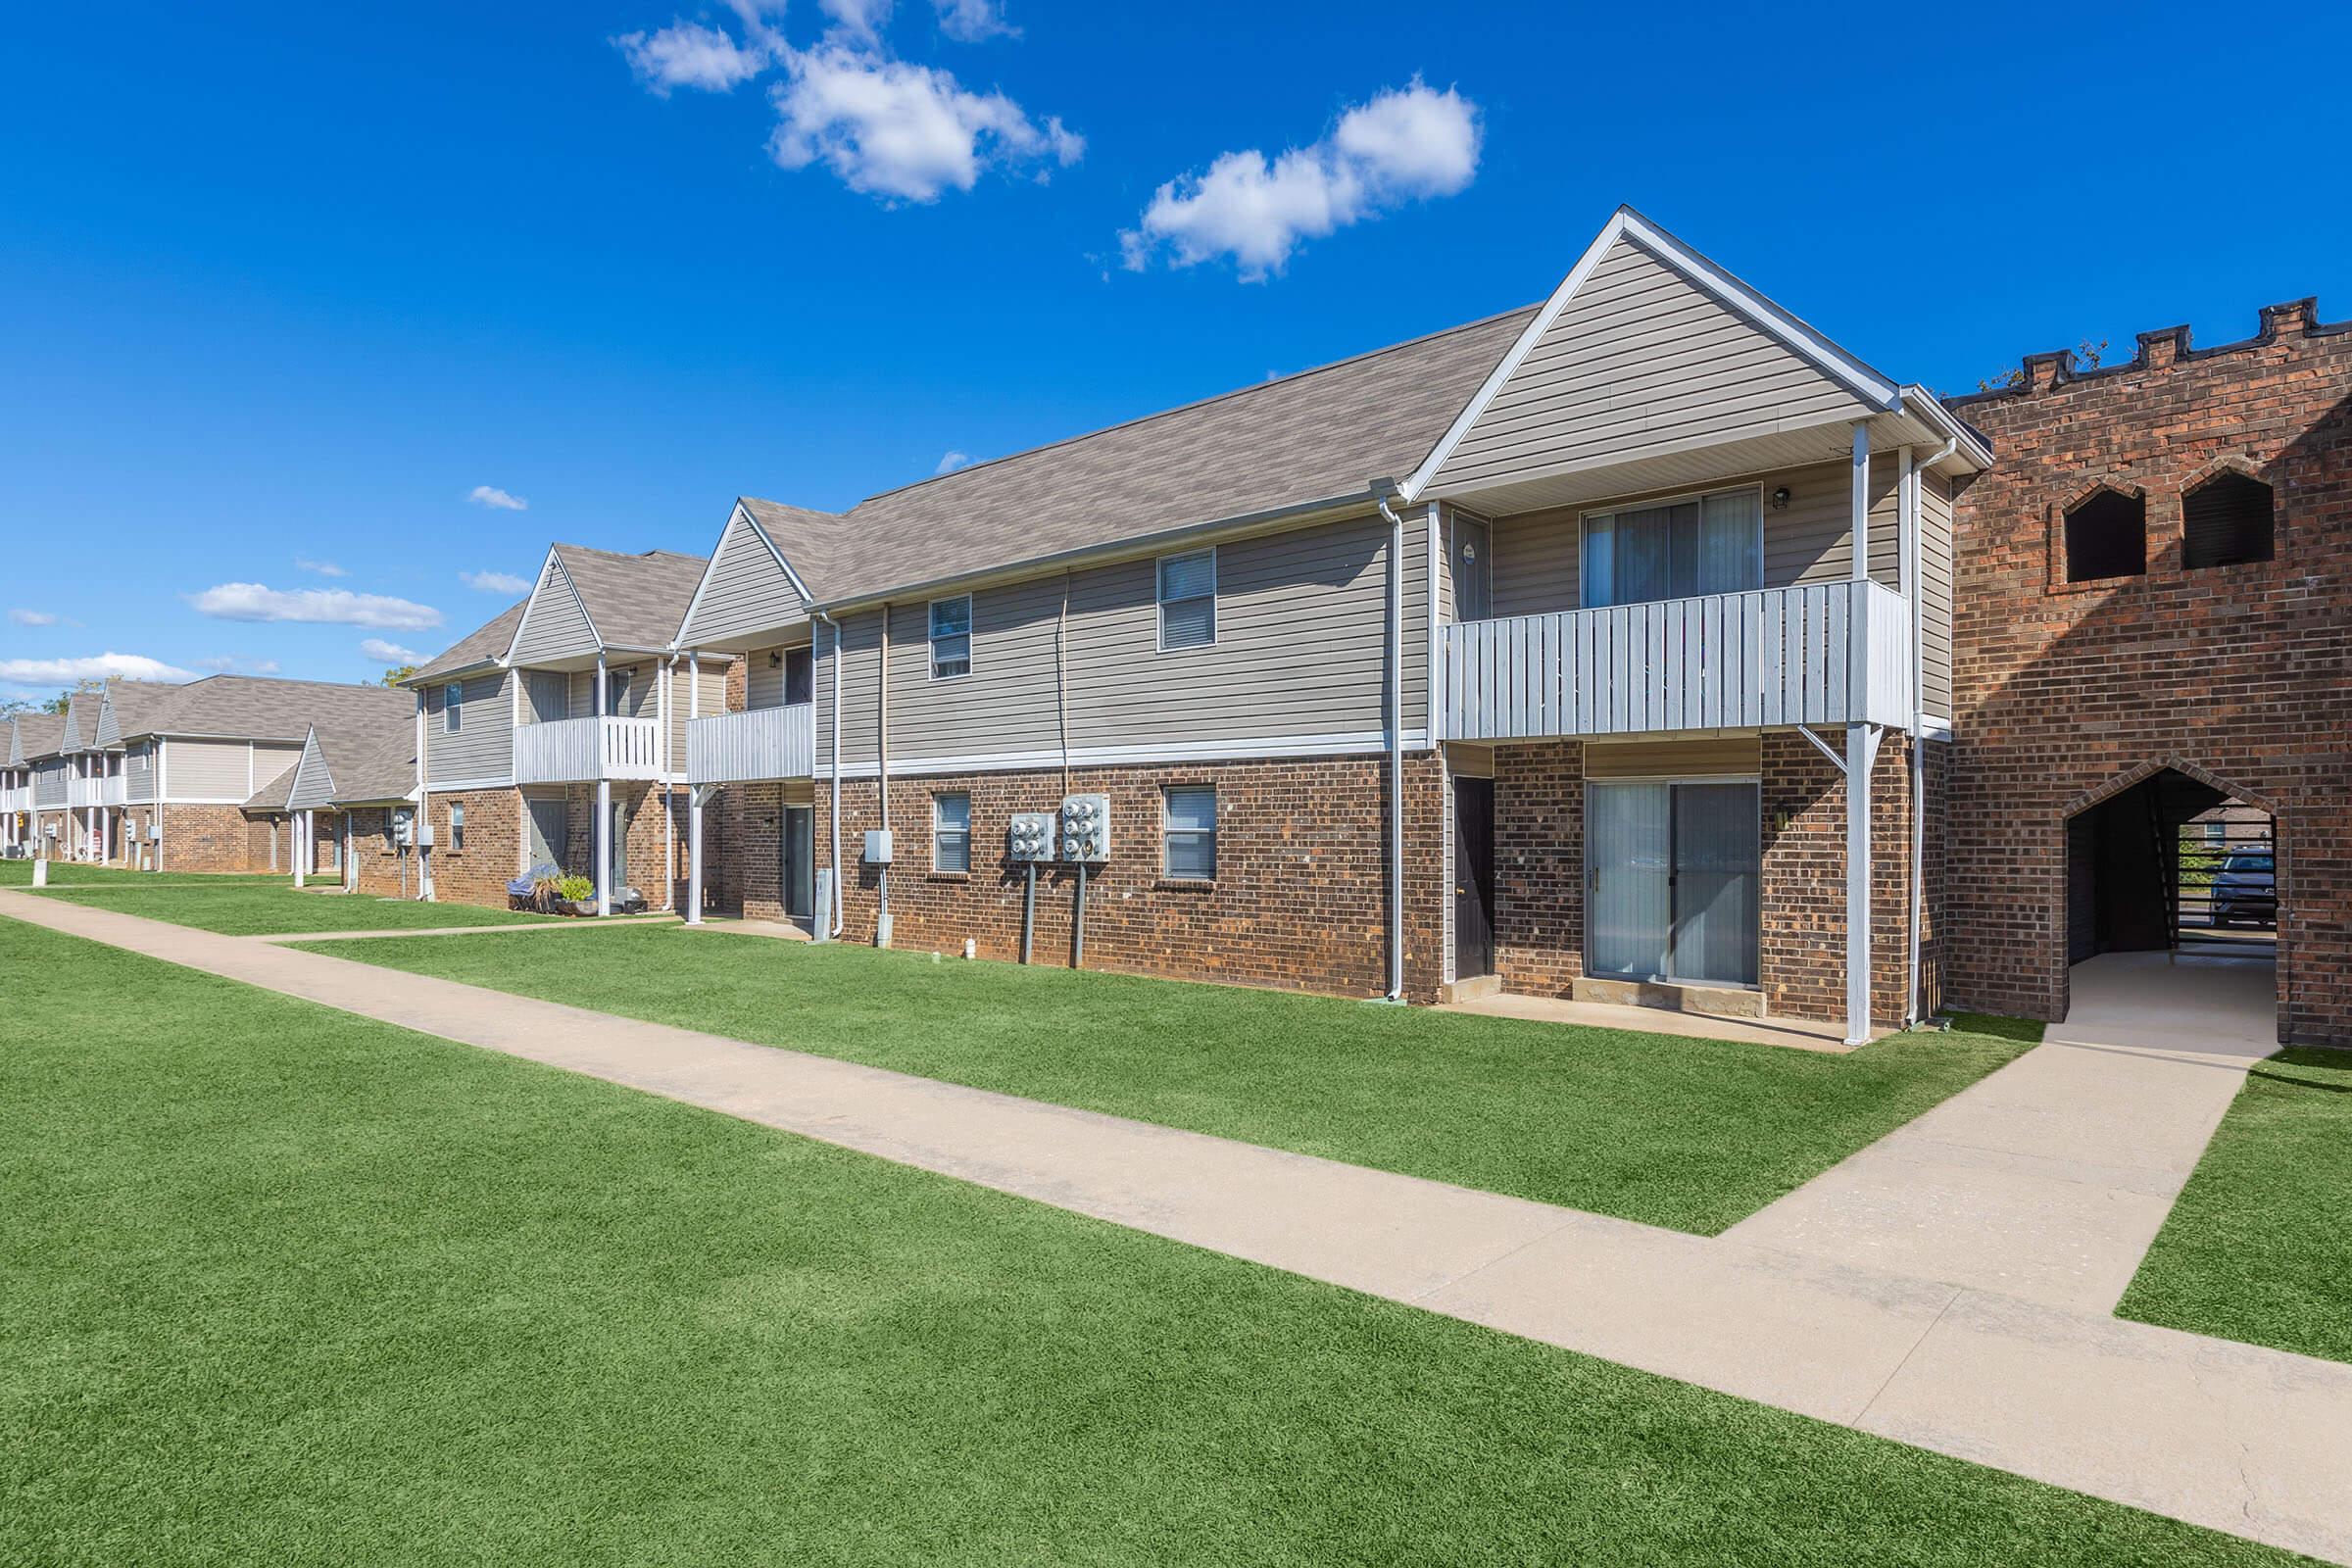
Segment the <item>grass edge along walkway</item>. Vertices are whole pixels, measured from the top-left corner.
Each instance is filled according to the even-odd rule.
[[[308,950],[660,1023],[1702,1235],[1717,1234],[2031,1048],[2023,1040],[1923,1032],[1882,1041],[1849,1054],[1368,1004],[1310,995],[893,953],[847,945],[812,946],[670,927],[607,933],[593,946],[378,939]]]
[[[2284,1560],[2237,1540],[647,1096],[0,919],[0,963],[21,976],[0,1080],[26,1135],[0,1149],[2,1343],[0,1558],[104,1564],[221,1556],[293,1563],[338,1561],[356,1539],[390,1560],[608,1563],[688,1560],[1454,1561],[2220,1563]]]
[[[177,884],[148,890],[116,886],[39,890],[34,896],[229,935],[256,936],[412,928],[514,926],[547,923],[559,917],[460,903],[432,903],[328,891],[295,890],[288,879],[259,884],[233,884],[216,888]]]
[[[2252,1066],[2118,1307],[2119,1316],[2338,1361],[2352,1362],[2352,1232],[2344,1221],[2352,1206],[2352,1051],[2290,1048]]]

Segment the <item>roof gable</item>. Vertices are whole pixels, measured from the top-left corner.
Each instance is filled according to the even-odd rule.
[[[788,622],[807,618],[808,595],[777,545],[754,518],[745,502],[738,501],[677,630],[676,641],[683,648],[760,635]]]
[[[595,653],[603,644],[595,625],[556,547],[551,549],[524,609],[506,656],[509,662],[526,663]]]
[[[1454,495],[1860,417],[1898,406],[1897,386],[1633,211],[1620,208],[1403,487],[1409,499],[1433,492]]]
[[[626,555],[560,543],[553,549],[592,623],[600,644],[608,650],[665,650],[673,640],[683,613],[708,568],[706,558],[658,550]]]
[[[85,726],[83,718],[87,699],[84,693],[77,690],[70,695],[61,732],[61,745],[63,750],[71,752],[84,749],[92,743],[91,739],[85,739]],[[94,739],[95,718],[86,727],[87,734]]]
[[[326,805],[332,800],[334,783],[318,728],[314,725],[306,737],[301,755],[290,774],[286,792],[286,803],[291,809],[311,809]]]

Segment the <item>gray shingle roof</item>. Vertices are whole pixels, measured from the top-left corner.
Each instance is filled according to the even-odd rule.
[[[708,565],[708,558],[662,551],[623,555],[559,543],[552,548],[569,575],[598,633],[608,648],[663,649],[671,642]]]
[[[369,685],[353,685],[236,675],[215,675],[181,686],[174,698],[138,730],[123,728],[125,741],[142,733],[301,741],[314,724],[330,725],[385,713],[413,717],[415,697],[404,691]]]
[[[404,800],[412,797],[416,781],[414,724],[369,746],[363,742],[351,760],[330,755],[328,764],[336,786],[333,798],[336,805],[372,803]]]
[[[492,662],[502,657],[512,642],[514,631],[529,601],[527,597],[513,605],[422,665],[403,684],[412,684],[453,671]]]
[[[109,680],[106,693],[106,706],[112,710],[112,722],[109,728],[109,744],[119,744],[128,737],[154,733],[160,721],[184,689],[179,685],[116,679]]]
[[[288,767],[274,779],[264,785],[245,801],[242,808],[246,810],[272,810],[281,811],[286,808],[294,777],[298,767]]]
[[[1403,479],[1425,458],[1535,313],[1531,307],[867,498],[842,515],[748,499],[743,503],[820,602],[835,603],[1045,557],[1299,504],[1363,494],[1374,478]]]
[[[15,716],[22,760],[27,763],[39,758],[58,753],[63,747],[64,715],[42,712],[26,712]]]

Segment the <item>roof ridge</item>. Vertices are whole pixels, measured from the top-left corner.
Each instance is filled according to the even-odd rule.
[[[664,557],[684,562],[707,563],[710,558],[658,548],[639,552],[620,552],[557,540],[550,548],[602,557],[617,561],[643,563],[656,557]]]
[[[1050,451],[1328,372],[1459,333],[1471,331],[1517,315],[1541,309],[1544,302],[1538,301],[1274,377],[1129,418],[1101,427],[986,460],[865,496],[852,506],[851,513],[865,505],[1043,452]],[[819,509],[796,507],[800,512]]]

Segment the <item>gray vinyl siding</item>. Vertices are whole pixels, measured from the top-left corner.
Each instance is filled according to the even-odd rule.
[[[1588,743],[1584,752],[1585,776],[1595,778],[1628,777],[1756,775],[1760,772],[1760,743],[1755,736],[1659,741],[1646,740],[1619,743]]]
[[[1499,390],[1435,476],[1438,485],[1478,484],[1637,459],[1689,446],[1769,435],[1794,422],[1813,422],[1865,412],[1853,394],[1777,340],[1731,311],[1631,238],[1621,238],[1606,254]]]
[[[676,767],[683,768],[686,752],[686,727],[692,718],[709,718],[725,712],[728,660],[705,658],[700,663],[700,705],[695,704],[691,692],[692,674],[683,659],[675,665],[672,675],[670,726],[670,755]],[[752,655],[755,665],[763,662],[764,654]]]
[[[1778,471],[1730,483],[1632,496],[1595,505],[1527,513],[1495,520],[1493,526],[1494,603],[1497,618],[1581,609],[1581,517],[1590,514],[1631,509],[1670,497],[1754,485],[1764,493],[1762,583],[1769,588],[1840,580],[1849,575],[1851,559],[1851,473],[1847,464],[1833,463]],[[1890,456],[1872,463],[1870,562],[1873,580],[1899,591],[1900,540],[1895,460]],[[1788,508],[1775,511],[1768,498],[1781,486],[1791,492]]]
[[[512,661],[519,664],[595,653],[598,645],[586,613],[567,577],[552,558],[546,564],[517,629]]]
[[[252,787],[256,792],[282,776],[298,762],[303,750],[301,744],[270,743],[256,743],[253,750],[252,768]]]
[[[37,808],[63,808],[68,800],[68,771],[64,758],[51,758],[34,764],[34,800]]]
[[[731,640],[755,635],[807,620],[807,603],[793,586],[771,548],[740,513],[733,517],[713,557],[693,612],[678,635],[681,646],[690,647],[715,639]]]
[[[1357,735],[1376,747],[1385,726],[1389,524],[1377,514],[1218,546],[1216,642],[1209,647],[1160,652],[1155,561],[1146,558],[1068,573],[1066,675],[1068,742],[1072,750]],[[895,773],[933,760],[1056,753],[1061,744],[1055,658],[1066,577],[1055,574],[974,593],[972,673],[944,681],[929,678],[928,600],[893,606],[891,621],[890,763]],[[871,765],[875,751],[879,612],[843,618],[844,756],[851,765]],[[1426,706],[1427,523],[1419,513],[1407,518],[1402,596],[1406,728],[1421,727]],[[820,626],[815,695],[819,770],[830,756],[831,634]]]
[[[124,791],[126,804],[148,803],[154,799],[155,785],[155,762],[154,742],[142,742],[126,749],[124,759]]]
[[[786,670],[783,657],[794,648],[808,648],[809,644],[808,638],[796,638],[791,643],[756,649],[747,654],[746,705],[750,710],[783,706]],[[778,662],[771,665],[770,656],[776,656]]]
[[[252,795],[250,743],[241,741],[216,741],[168,738],[163,741],[165,779],[169,801],[242,801]]]
[[[611,716],[651,717],[659,713],[658,684],[660,661],[648,657],[634,665],[609,665],[608,675],[629,673],[628,690],[620,705],[612,710]],[[572,671],[568,676],[567,701],[569,717],[584,717],[596,714],[595,669]]]
[[[1947,718],[1953,715],[1953,505],[1949,482],[1932,471],[1922,474],[1919,503],[1922,621],[1921,700],[1928,713]]]
[[[330,766],[314,737],[304,748],[297,765],[297,775],[290,788],[287,805],[290,810],[316,809],[329,807],[333,794]]]
[[[509,778],[513,769],[513,710],[510,685],[512,671],[497,671],[453,682],[436,684],[425,688],[425,737],[428,783],[437,784]],[[453,734],[445,730],[446,691],[451,684],[462,685],[459,731]]]

